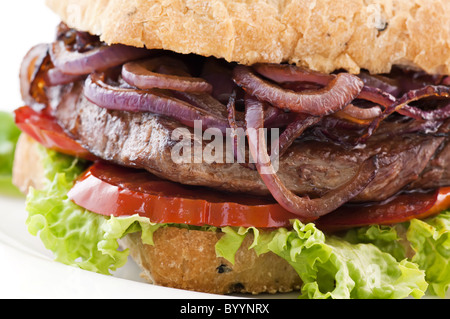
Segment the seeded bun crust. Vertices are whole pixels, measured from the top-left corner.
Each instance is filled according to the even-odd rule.
[[[346,1],[324,0],[309,1],[305,0],[170,0],[164,1],[142,0],[125,1],[121,0],[47,0],[48,6],[60,16],[69,26],[98,35],[108,44],[119,43],[134,46],[169,50],[181,53],[193,53],[205,56],[213,56],[248,65],[259,62],[293,63],[323,72],[331,72],[337,69],[344,69],[354,74],[365,68],[372,73],[387,73],[393,65],[405,65],[420,69],[432,74],[450,74],[450,0],[350,0]]]
[[[124,248],[129,248],[132,257],[142,270],[142,276],[150,283],[175,288],[211,293],[224,294],[237,292],[254,294],[263,293],[289,292],[300,289],[301,281],[295,271],[285,260],[270,252],[258,256],[253,249],[248,249],[253,240],[251,235],[246,237],[241,247],[236,254],[234,264],[221,257],[216,256],[215,245],[223,233],[208,231],[191,230],[173,227],[164,227],[157,230],[154,234],[154,245],[147,245],[142,243],[139,233],[130,234],[121,239],[120,245]],[[19,139],[16,149],[13,176],[13,182],[22,192],[26,193],[30,187],[38,189],[45,185],[45,176],[38,144],[29,136],[22,134]]]

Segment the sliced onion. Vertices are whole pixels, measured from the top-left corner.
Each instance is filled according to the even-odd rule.
[[[441,85],[437,86],[429,85],[419,89],[410,91],[406,93],[399,99],[394,103],[387,107],[382,114],[373,121],[369,126],[366,133],[359,139],[358,143],[364,143],[375,131],[379,126],[381,122],[396,111],[401,112],[401,109],[408,105],[410,103],[424,98],[433,97],[443,97],[450,98],[450,87],[445,86]],[[438,114],[439,112],[435,113]]]
[[[84,75],[92,73],[90,72],[105,70],[117,66],[129,61],[139,59],[149,55],[151,51],[143,48],[138,48],[117,44],[109,46],[101,46],[91,50],[82,53],[75,51],[69,51],[63,41],[58,41],[52,44],[50,51],[52,61],[56,68],[62,72],[67,74],[78,75]]]
[[[373,102],[386,108],[395,103],[396,102],[396,98],[392,95],[380,89],[374,87],[364,86],[358,96],[358,99],[361,99]]]
[[[173,96],[199,108],[214,114],[219,117],[226,118],[228,117],[228,113],[227,106],[221,103],[209,94],[203,93],[192,93],[179,91],[171,92]],[[238,118],[239,123],[243,123],[243,115]]]
[[[377,172],[377,159],[374,157],[364,161],[356,175],[350,181],[334,190],[329,192],[321,198],[311,199],[308,196],[300,197],[291,192],[283,183],[277,175],[267,152],[267,146],[263,137],[259,132],[263,127],[264,117],[263,104],[256,99],[250,97],[246,99],[246,118],[248,139],[251,153],[256,163],[256,166],[261,177],[272,195],[282,207],[295,214],[304,221],[311,221],[329,213],[336,209],[364,190],[369,183],[373,180]]]
[[[186,76],[182,76],[158,73],[154,71],[162,65],[173,64],[173,59],[165,57],[159,57],[140,61],[130,62],[124,64],[122,70],[122,78],[131,85],[141,89],[149,89],[153,88],[168,89],[186,92],[207,93],[212,93],[212,86],[205,79]]]
[[[320,122],[322,118],[320,117],[309,116],[304,114],[298,114],[295,120],[290,123],[279,137],[278,142],[272,145],[271,154],[270,154],[272,163],[276,158],[280,158],[288,149],[297,138],[301,136],[306,129]]]
[[[375,106],[368,108],[364,108],[358,107],[352,104],[349,104],[342,110],[337,113],[344,113],[348,115],[353,118],[360,120],[370,120],[380,116],[382,114],[382,110],[379,106]]]
[[[56,68],[52,68],[45,72],[44,77],[45,84],[50,87],[52,86],[63,85],[71,83],[82,79],[84,77],[81,75],[73,75],[64,73],[60,70]]]
[[[366,86],[376,88],[393,96],[397,96],[401,94],[401,90],[396,80],[388,78],[384,76],[376,75],[371,75],[365,72],[361,72],[358,76],[362,79],[365,85]]]
[[[412,106],[408,105],[403,105],[397,112],[403,115],[419,120],[435,121],[442,120],[446,119],[450,117],[450,103],[443,107],[437,109],[431,110],[423,110],[417,107]]]
[[[49,48],[47,44],[39,44],[32,47],[27,53],[23,59],[20,68],[19,76],[20,78],[20,89],[21,95],[23,100],[26,104],[31,105],[35,103],[36,89],[42,92],[43,88],[42,83],[36,84],[36,78],[37,74],[43,63],[48,53]],[[45,96],[45,92],[40,95]]]
[[[307,69],[292,65],[286,64],[272,64],[256,64],[252,66],[257,72],[267,78],[279,83],[290,82],[309,82],[319,84],[323,86],[327,85],[332,81],[334,77],[333,75],[317,72]]]
[[[225,135],[228,122],[226,118],[222,118],[212,113],[194,106],[176,98],[170,96],[159,90],[144,90],[121,88],[112,86],[105,83],[106,74],[102,73],[93,73],[87,77],[84,88],[84,94],[91,102],[101,107],[109,109],[136,112],[150,112],[171,117],[183,124],[190,127],[194,127],[194,121],[201,121],[202,129],[211,128],[219,128]]]
[[[316,116],[322,116],[331,114],[343,108],[358,96],[364,84],[358,77],[347,73],[340,73],[324,88],[316,91],[298,92],[283,89],[258,77],[249,67],[239,65],[234,70],[234,80],[239,85],[248,93],[279,108],[299,113],[305,113]]]
[[[234,157],[240,165],[250,169],[256,170],[256,166],[252,163],[247,162],[245,154],[241,153],[242,149],[239,147],[237,130],[242,127],[237,123],[236,118],[236,111],[235,107],[236,99],[236,93],[234,90],[230,96],[229,101],[227,105],[228,115],[228,120],[230,128],[230,137],[232,138],[234,149]]]

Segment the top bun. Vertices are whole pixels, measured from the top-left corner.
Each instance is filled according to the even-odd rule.
[[[359,73],[360,69],[366,69],[372,73],[388,73],[393,65],[404,65],[434,74],[450,74],[450,0],[348,0],[344,1],[324,0],[169,0],[162,1],[144,0],[47,0],[48,6],[58,14],[64,22],[71,27],[98,35],[108,44],[119,43],[134,46],[169,50],[181,53],[193,53],[205,56],[212,56],[248,65],[260,62],[282,63],[287,62],[328,73],[338,69],[344,69],[352,73]]]

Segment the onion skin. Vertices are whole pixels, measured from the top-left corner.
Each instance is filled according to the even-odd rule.
[[[279,83],[290,82],[308,82],[318,84],[324,86],[328,85],[332,81],[334,77],[333,75],[317,72],[311,70],[298,67],[293,65],[285,64],[274,64],[268,63],[264,64],[260,63],[252,66],[255,71],[267,78]]]
[[[358,172],[350,181],[336,189],[329,192],[321,198],[311,199],[308,196],[300,197],[291,192],[284,184],[276,174],[270,158],[267,152],[267,146],[263,138],[260,138],[259,130],[263,128],[264,117],[263,104],[256,99],[250,97],[246,99],[246,120],[250,151],[255,160],[257,169],[262,179],[274,198],[283,208],[296,215],[304,222],[314,220],[333,211],[345,203],[365,189],[368,184],[374,179],[378,170],[377,158],[373,157],[363,162]]]
[[[426,111],[419,108],[407,105],[401,106],[403,107],[396,111],[401,114],[418,120],[435,121],[444,120],[450,117],[450,102],[449,104],[441,108],[429,111]]]
[[[168,59],[163,57],[156,58],[140,61],[129,62],[124,64],[122,70],[122,76],[125,81],[131,85],[141,89],[149,89],[154,88],[167,89],[186,92],[197,93],[212,93],[212,85],[203,79],[187,76],[182,76],[159,73],[155,72],[156,69],[161,66],[167,64],[172,64],[172,59]]]
[[[256,97],[260,100],[266,101],[279,108],[299,113],[305,113],[316,116],[323,116],[331,114],[342,109],[356,98],[361,91],[364,85],[362,81],[356,76],[346,73],[339,73],[325,88],[315,91],[296,92],[289,90],[285,90],[274,84],[268,82],[260,78],[248,67],[239,65],[234,69],[233,76],[235,82],[245,90],[249,94]]]
[[[375,118],[369,126],[366,133],[359,138],[358,143],[365,143],[370,136],[372,136],[375,131],[379,126],[381,122],[395,112],[402,113],[401,109],[408,105],[408,104],[421,99],[429,97],[433,97],[450,98],[450,87],[442,85],[435,86],[433,85],[428,85],[424,87],[416,90],[412,90],[406,93],[400,98],[386,108],[382,114],[379,117]],[[408,113],[414,118],[413,112],[412,111]],[[420,112],[417,109],[416,113]],[[413,108],[409,108],[410,111]],[[446,111],[444,109],[444,114]],[[429,113],[429,115],[433,113]]]
[[[98,106],[109,109],[136,112],[150,112],[171,117],[183,124],[190,127],[194,127],[196,121],[201,121],[203,130],[211,127],[220,129],[224,134],[228,126],[228,122],[226,118],[221,118],[211,113],[196,107],[185,102],[167,95],[160,91],[152,90],[142,90],[114,87],[109,85],[104,82],[106,75],[103,73],[93,73],[87,77],[84,88],[84,93],[87,99]]]
[[[38,74],[43,65],[48,53],[49,48],[47,44],[39,44],[32,47],[27,53],[23,59],[20,68],[19,76],[20,80],[20,89],[22,100],[28,105],[33,105],[37,103],[47,103],[47,99],[45,95],[43,84],[38,77]]]
[[[278,140],[278,147],[273,146],[271,150],[271,159],[273,162],[275,158],[280,157],[284,154],[296,139],[301,136],[306,129],[320,122],[322,118],[318,117],[309,116],[302,114],[298,114],[295,120],[292,121],[286,128],[280,136]]]
[[[151,51],[142,48],[138,48],[117,44],[109,46],[101,46],[91,50],[82,53],[75,51],[68,51],[63,41],[57,41],[52,44],[50,51],[51,58],[53,63],[57,69],[66,74],[77,75],[86,75],[96,71],[100,71],[117,66],[129,61],[139,59],[149,55]]]

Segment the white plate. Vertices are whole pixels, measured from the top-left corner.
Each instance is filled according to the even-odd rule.
[[[131,260],[112,276],[101,275],[69,266],[53,261],[51,253],[45,249],[39,238],[33,236],[27,232],[25,222],[27,215],[24,208],[24,198],[12,198],[0,196],[0,263],[0,298],[109,298],[134,298],[172,299],[225,298],[233,298],[229,296],[221,296],[187,291],[156,286],[147,283],[140,278],[138,266]]]

